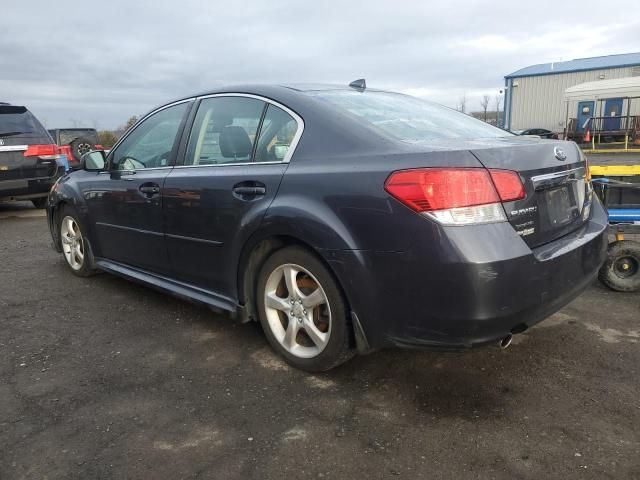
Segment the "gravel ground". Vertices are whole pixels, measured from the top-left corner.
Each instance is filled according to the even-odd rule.
[[[640,479],[640,295],[614,293],[596,284],[568,307],[517,339],[508,350],[490,348],[455,354],[396,350],[360,357],[325,375],[309,375],[288,367],[271,353],[257,324],[240,325],[209,310],[105,274],[87,279],[75,278],[52,248],[44,219],[29,207],[0,206],[0,257],[2,288],[0,292],[0,479],[27,478],[145,478],[154,479],[205,478],[246,479],[353,478]]]

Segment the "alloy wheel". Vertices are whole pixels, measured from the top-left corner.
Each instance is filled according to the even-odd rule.
[[[82,155],[83,155],[91,151],[92,150],[92,146],[90,144],[86,143],[80,143],[77,147],[78,152]]]
[[[276,339],[287,352],[299,358],[313,358],[322,352],[328,343],[331,332],[331,311],[326,293],[316,278],[306,268],[293,264],[285,264],[276,268],[269,276],[265,285],[264,300],[267,321],[270,329]]]
[[[79,226],[73,217],[69,216],[65,216],[62,221],[60,231],[63,252],[66,260],[70,267],[74,270],[79,270],[82,268],[84,261],[84,245],[82,235]]]

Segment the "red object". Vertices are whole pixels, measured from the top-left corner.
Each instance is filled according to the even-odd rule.
[[[58,146],[54,144],[41,144],[39,145],[30,145],[24,153],[24,157],[31,157],[35,156],[37,157],[50,159],[58,157],[59,150]]]
[[[591,141],[591,138],[590,131],[588,128],[587,130],[583,140],[585,144]]]
[[[525,197],[525,191],[524,186],[517,172],[506,170],[489,169],[489,171],[499,196],[502,202],[515,201]]]
[[[520,199],[525,197],[524,187],[517,172],[502,170],[489,170],[481,168],[426,168],[420,169],[398,171],[393,173],[385,183],[385,190],[397,199],[417,212],[422,212],[489,204]]]
[[[70,145],[62,145],[58,147],[61,155],[62,154],[66,156],[69,163],[74,165],[80,162],[73,156]]]

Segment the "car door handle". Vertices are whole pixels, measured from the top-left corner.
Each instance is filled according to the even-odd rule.
[[[246,196],[251,196],[266,195],[266,188],[263,186],[238,186],[233,188],[233,192],[237,195]]]
[[[139,187],[140,192],[144,193],[145,195],[150,196],[156,195],[161,192],[160,191],[160,187],[158,185],[154,184],[144,184]]]

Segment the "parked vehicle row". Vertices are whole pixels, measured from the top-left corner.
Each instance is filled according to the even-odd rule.
[[[65,156],[71,168],[79,166],[82,155],[91,151],[103,149],[99,142],[98,135],[96,130],[92,128],[67,128],[65,129],[53,129],[48,131],[52,138],[55,144],[59,146],[60,154]]]
[[[47,131],[37,119],[26,107],[0,103],[0,201],[21,200],[30,200],[36,208],[44,208],[49,191],[56,180],[62,176],[67,169],[79,167],[82,154],[102,148],[99,144],[96,129],[57,129]]]
[[[44,127],[26,107],[10,105],[6,103],[0,103],[0,200],[29,200],[38,208],[44,208],[50,188],[64,172],[64,166],[59,163],[59,150]]]
[[[101,269],[232,313],[244,321],[259,320],[271,346],[292,365],[309,371],[328,370],[354,354],[391,346],[461,349],[488,344],[509,345],[512,335],[526,330],[574,299],[594,278],[605,257],[607,216],[591,189],[584,157],[575,144],[514,135],[447,108],[404,95],[369,89],[360,81],[350,86],[310,87],[260,86],[228,88],[171,102],[149,113],[106,154],[94,151],[83,156],[82,169],[63,176],[51,191],[47,212],[52,238],[74,274],[87,276]]]

